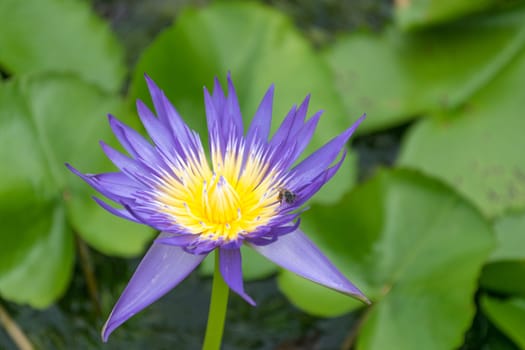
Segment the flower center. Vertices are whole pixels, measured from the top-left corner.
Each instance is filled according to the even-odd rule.
[[[205,219],[207,222],[222,225],[230,225],[242,217],[239,197],[235,189],[231,186],[226,178],[222,175],[218,176],[214,175],[209,183],[204,182],[203,186],[202,201],[202,205],[199,209],[201,217]]]
[[[212,155],[213,172],[209,167],[203,156],[200,161],[193,161],[178,169],[173,169],[177,177],[168,176],[163,178],[160,185],[157,189],[157,198],[160,210],[167,214],[170,219],[185,231],[203,236],[208,239],[229,241],[235,240],[241,235],[256,231],[259,227],[268,224],[278,211],[279,204],[279,184],[274,183],[274,177],[268,166],[255,152],[247,157],[243,164],[242,152],[234,152],[226,151],[224,158],[216,154]]]

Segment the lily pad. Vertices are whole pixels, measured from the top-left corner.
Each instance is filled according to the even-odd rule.
[[[122,224],[110,214],[98,215],[105,211],[93,202],[85,202],[91,194],[88,186],[66,169],[64,163],[69,162],[86,171],[108,171],[111,167],[97,146],[97,140],[101,138],[111,140],[110,132],[104,117],[105,112],[123,110],[121,99],[105,94],[98,88],[70,76],[46,74],[15,79],[0,86],[0,138],[4,146],[0,151],[0,160],[5,164],[9,164],[9,171],[1,172],[0,191],[0,213],[3,233],[0,237],[0,294],[10,300],[27,303],[37,307],[45,307],[54,301],[66,288],[70,278],[73,255],[72,237],[74,231],[95,247],[107,253],[127,256],[141,252],[145,243],[151,238],[151,230],[132,224]]]
[[[495,222],[495,232],[498,243],[497,247],[491,256],[491,261],[514,260],[525,260],[525,212],[520,213],[515,213],[504,216]]]
[[[397,24],[402,28],[409,29],[425,26],[433,25],[439,23],[456,19],[466,15],[478,12],[491,7],[501,2],[498,0],[479,0],[475,1],[465,0],[395,0],[395,16]]]
[[[521,348],[525,348],[525,334],[523,331],[525,328],[525,299],[521,298],[514,298],[505,300],[501,300],[487,296],[484,296],[481,303],[483,311],[494,324]]]
[[[420,121],[411,131],[403,144],[399,161],[402,165],[414,168],[441,179],[452,186],[473,203],[489,218],[497,217],[510,210],[525,210],[525,159],[522,151],[525,147],[525,139],[522,132],[525,128],[525,119],[521,117],[525,106],[525,100],[517,96],[516,92],[525,90],[525,51],[522,50],[521,54],[487,86],[470,99],[464,108]]]
[[[412,33],[404,33],[391,26],[380,34],[357,32],[342,36],[331,46],[324,51],[324,57],[332,67],[338,88],[345,104],[347,115],[352,116],[366,110],[369,118],[357,132],[372,131],[400,124],[415,117],[434,111],[447,110],[460,106],[477,91],[489,82],[516,57],[525,45],[525,7],[514,10],[454,23],[422,32]]]
[[[523,282],[525,279],[525,213],[515,213],[504,216],[494,223],[497,242],[497,248],[493,251],[488,264],[484,267],[482,275],[480,279],[480,285],[484,288],[495,292],[516,295],[521,295],[525,296],[525,285]]]
[[[525,285],[523,282],[525,279],[525,260],[512,260],[508,261],[501,261],[489,263],[483,268],[483,272],[480,278],[480,284],[484,289],[502,294],[513,295],[518,295],[525,296]]]
[[[42,208],[32,206],[23,211],[12,213],[7,217],[6,212],[1,212],[3,234],[1,239],[2,245],[2,252],[0,262],[0,296],[11,301],[30,304],[35,307],[44,308],[51,304],[62,295],[69,284],[74,260],[72,235],[66,224],[65,215],[63,206],[51,203]],[[15,251],[9,251],[8,245],[13,247]]]
[[[141,56],[134,72],[130,90],[130,98],[150,101],[143,76],[144,72],[152,77],[164,91],[189,125],[200,133],[203,138],[207,138],[202,90],[203,86],[213,89],[213,76],[217,77],[224,83],[227,72],[231,72],[247,126],[269,85],[275,83],[274,117],[273,126],[275,130],[293,104],[300,104],[307,94],[311,93],[310,115],[322,108],[325,112],[306,154],[316,149],[351,125],[364,111],[349,116],[345,111],[340,97],[334,86],[334,81],[327,64],[314,51],[307,40],[295,29],[292,21],[277,11],[257,3],[230,2],[226,3],[215,3],[201,10],[188,9],[179,16],[175,24],[159,35]],[[351,165],[347,161],[334,179],[315,197],[314,201],[335,202],[352,184]]]
[[[493,245],[493,239],[490,226],[476,210],[449,188],[440,183],[413,172],[398,170],[389,172],[381,172],[369,181],[350,192],[339,204],[331,206],[315,206],[303,216],[305,231],[343,272],[373,301],[374,305],[364,310],[356,349],[441,349],[459,347],[475,312],[473,299],[480,270]],[[342,296],[332,300],[334,292],[319,288],[308,281],[296,279],[286,271],[279,276],[279,284],[284,293],[301,309],[323,316],[334,316],[354,310],[358,305],[350,300],[345,302]]]
[[[78,1],[48,0],[1,0],[0,5],[0,65],[2,69],[12,74],[32,73],[45,71],[68,72],[74,72],[86,80],[95,83],[106,90],[117,91],[121,86],[125,73],[125,66],[123,58],[123,50],[110,30],[108,24],[96,17],[91,10],[88,2]]]

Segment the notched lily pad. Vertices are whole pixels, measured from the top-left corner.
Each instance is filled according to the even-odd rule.
[[[314,206],[308,216],[303,214],[304,229],[330,258],[375,303],[365,313],[356,349],[441,349],[459,346],[475,312],[473,300],[481,267],[493,246],[491,227],[476,210],[449,188],[440,183],[413,172],[399,170],[380,173],[371,180],[353,190],[339,204],[325,207]],[[309,282],[291,278],[289,272],[279,276],[279,284],[285,294],[300,308],[319,315],[331,316],[350,311],[359,306],[338,298],[332,299],[333,292],[323,290]],[[315,307],[319,303],[324,307]]]
[[[86,201],[91,194],[89,187],[67,170],[63,163],[70,162],[86,171],[108,171],[111,167],[97,146],[97,140],[101,138],[111,140],[110,132],[104,117],[107,112],[123,110],[121,101],[118,97],[105,94],[98,88],[71,76],[46,74],[15,79],[0,86],[0,136],[4,145],[0,151],[0,160],[10,165],[9,172],[2,172],[0,184],[0,216],[4,233],[0,237],[0,272],[0,294],[7,299],[40,307],[47,306],[63,293],[70,280],[74,253],[72,244],[73,230],[94,246],[107,253],[127,256],[141,252],[144,245],[151,237],[151,230],[140,227],[128,229],[109,214],[93,215],[94,202],[85,203],[81,210],[74,206],[75,201]]]
[[[391,26],[380,34],[357,32],[342,36],[331,46],[324,51],[324,57],[332,67],[338,88],[349,116],[365,111],[369,116],[367,121],[357,132],[378,130],[402,123],[412,118],[432,112],[452,109],[462,105],[477,91],[483,87],[502,71],[520,52],[525,45],[525,7],[517,9],[463,21],[416,33],[404,33]]]

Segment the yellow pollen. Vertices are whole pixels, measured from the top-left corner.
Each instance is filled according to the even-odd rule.
[[[268,164],[261,160],[258,154],[254,153],[248,156],[242,168],[242,151],[235,153],[227,148],[224,158],[217,152],[212,152],[213,172],[209,167],[203,156],[189,161],[181,168],[172,169],[176,177],[166,176],[162,179],[161,184],[157,189],[157,199],[160,210],[168,214],[175,224],[194,234],[198,234],[210,239],[229,241],[234,240],[241,235],[255,231],[259,227],[268,223],[276,214],[279,206],[278,193],[280,184],[275,182],[276,176],[268,168]]]

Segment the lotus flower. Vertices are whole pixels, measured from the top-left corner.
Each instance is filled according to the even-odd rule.
[[[188,127],[162,91],[146,76],[147,82],[157,116],[141,101],[137,101],[138,114],[152,142],[109,114],[110,127],[129,156],[124,155],[101,141],[102,149],[117,168],[117,172],[94,174],[83,174],[68,164],[69,169],[108,199],[116,203],[116,207],[98,198],[94,198],[98,204],[111,213],[125,219],[150,226],[160,232],[138,267],[113,309],[102,331],[102,337],[105,342],[115,328],[174,288],[196,268],[211,251],[218,250],[220,271],[229,288],[254,306],[254,300],[244,292],[242,273],[240,247],[245,244],[278,265],[314,282],[365,301],[366,297],[327,259],[299,228],[299,217],[306,203],[338,170],[344,160],[346,143],[365,116],[361,117],[356,123],[300,162],[296,162],[310,141],[320,118],[321,111],[306,119],[309,97],[298,107],[293,106],[273,136],[269,138],[272,115],[273,85],[265,94],[246,133],[233,83],[228,75],[227,97],[216,79],[212,96],[204,88],[204,99],[208,129],[209,155],[205,151],[199,135]]]

